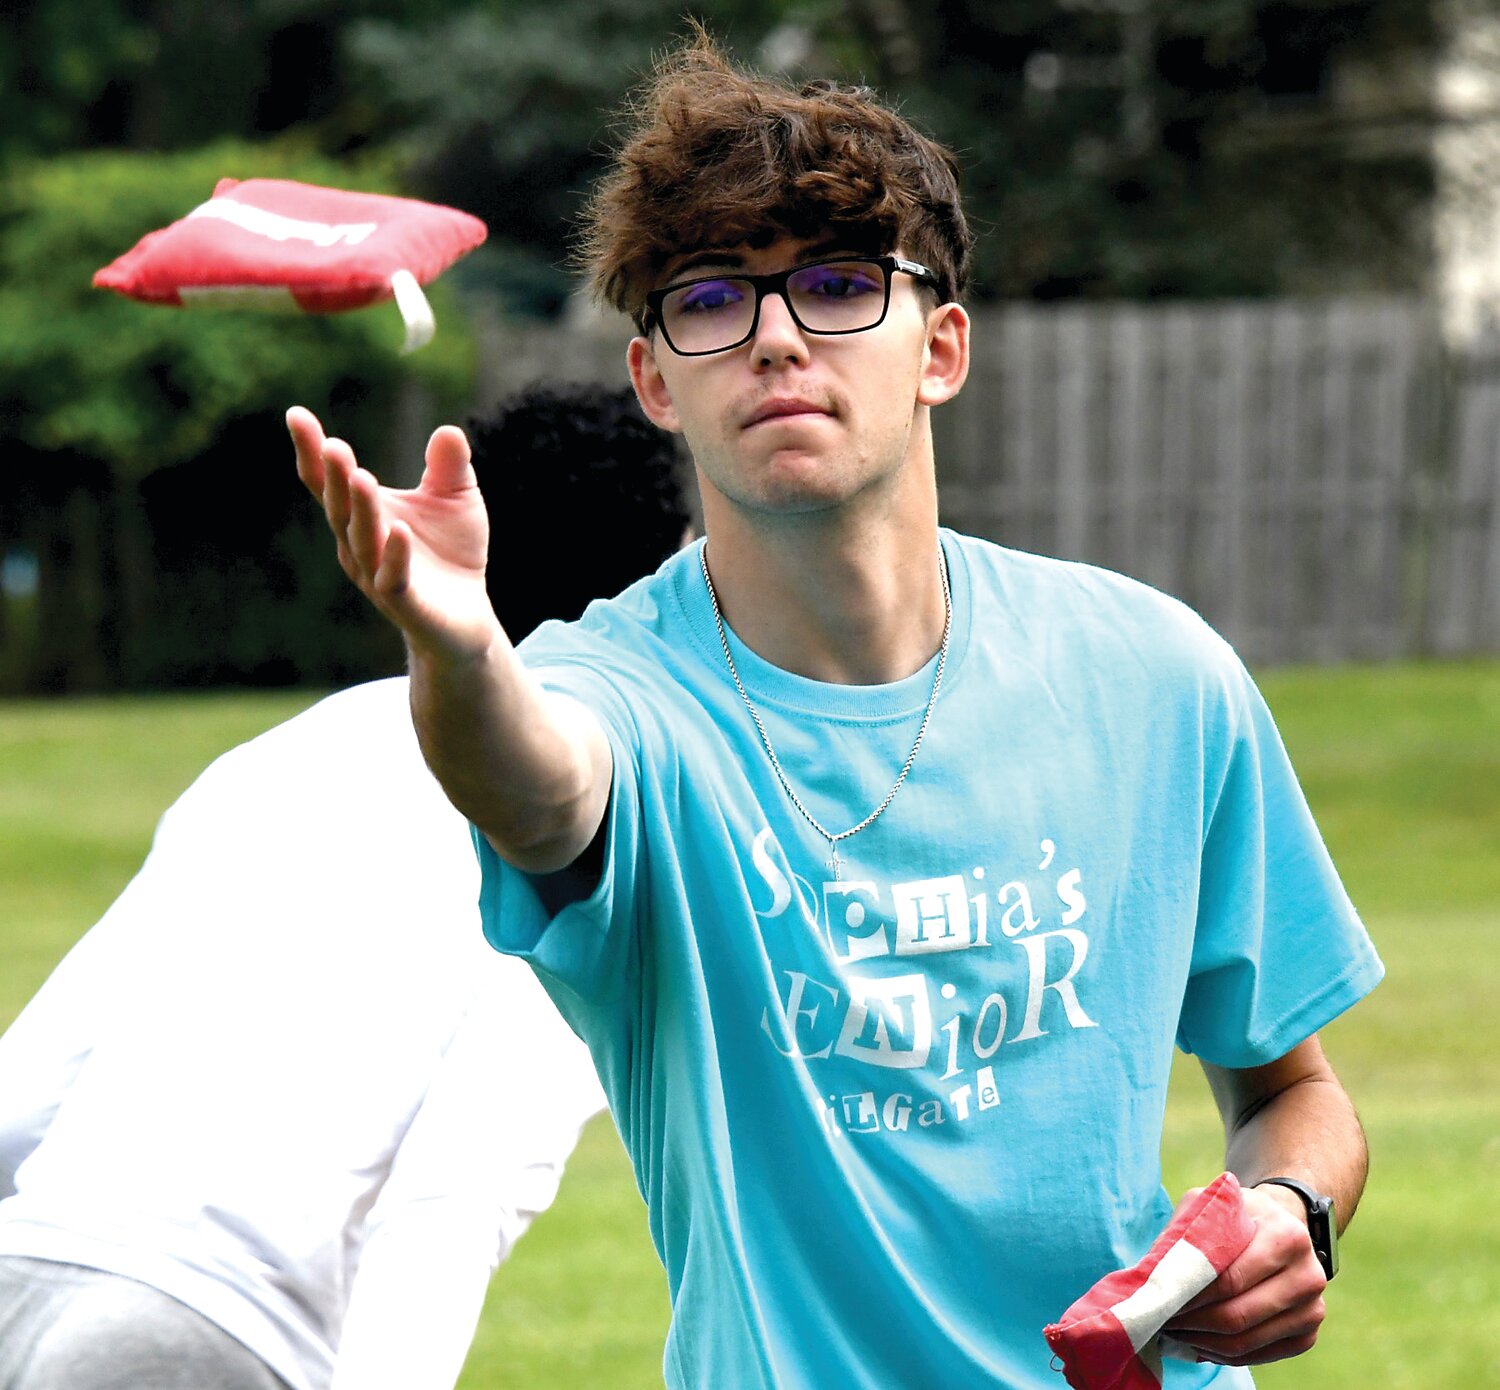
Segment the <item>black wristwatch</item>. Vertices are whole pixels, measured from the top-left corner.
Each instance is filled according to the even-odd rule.
[[[1314,1251],[1327,1279],[1331,1280],[1339,1269],[1338,1240],[1333,1199],[1314,1190],[1298,1180],[1279,1176],[1264,1179],[1254,1185],[1276,1184],[1292,1190],[1299,1196],[1305,1207],[1308,1227]]]

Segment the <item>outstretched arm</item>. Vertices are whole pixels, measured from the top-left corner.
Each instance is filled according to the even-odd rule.
[[[524,668],[494,614],[484,582],[489,523],[462,431],[448,425],[436,431],[427,446],[423,476],[414,490],[387,489],[359,465],[347,442],[327,438],[313,414],[296,406],[286,415],[302,482],[322,504],[344,571],[374,605],[401,630],[408,650],[414,720],[426,760],[456,807],[482,829],[502,858],[527,871],[546,872],[568,866],[588,847],[603,819],[610,787],[611,763],[608,742],[593,716],[575,703],[547,694]]]
[[[1297,1355],[1313,1347],[1325,1314],[1322,1294],[1327,1282],[1313,1249],[1301,1199],[1282,1186],[1253,1186],[1272,1176],[1292,1177],[1333,1198],[1337,1226],[1346,1226],[1359,1201],[1367,1172],[1367,1148],[1358,1116],[1314,1036],[1271,1064],[1242,1070],[1203,1065],[1225,1124],[1227,1166],[1243,1183],[1245,1204],[1258,1229],[1250,1244],[1227,1270],[1163,1329],[1174,1339],[1196,1350],[1204,1360],[1233,1365],[1257,1365]]]

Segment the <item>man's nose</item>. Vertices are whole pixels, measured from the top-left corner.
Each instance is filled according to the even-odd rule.
[[[785,362],[807,363],[809,353],[806,336],[793,317],[783,291],[766,292],[762,299],[756,329],[751,345],[752,363],[763,368]]]

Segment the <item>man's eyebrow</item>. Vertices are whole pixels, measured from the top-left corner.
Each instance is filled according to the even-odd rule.
[[[673,268],[665,278],[668,283],[679,279],[691,271],[710,268],[741,269],[745,264],[744,256],[728,248],[706,248],[687,257]]]
[[[727,247],[709,247],[694,253],[675,266],[665,280],[669,285],[698,270],[740,270],[745,266],[745,256],[737,250]],[[855,248],[849,241],[832,239],[800,249],[793,264],[802,264],[836,256],[864,257],[870,253]]]
[[[821,243],[805,248],[798,259],[807,262],[833,257],[866,258],[870,253],[866,250],[858,250],[850,241],[830,239]]]

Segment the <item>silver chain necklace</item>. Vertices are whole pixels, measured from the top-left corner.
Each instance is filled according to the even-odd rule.
[[[915,740],[894,783],[880,804],[861,821],[842,832],[831,832],[809,811],[789,782],[760,717],[741,680],[732,656],[715,588],[709,572],[705,545],[700,548],[700,564],[725,658],[731,677],[756,728],[771,765],[782,787],[796,809],[811,826],[828,841],[831,857],[826,863],[833,871],[835,882],[841,879],[841,863],[838,851],[839,842],[855,835],[873,823],[893,801],[912,767],[928,727],[943,679],[952,626],[952,601],[946,564],[940,554],[940,571],[944,603],[945,619],[932,688]]]

